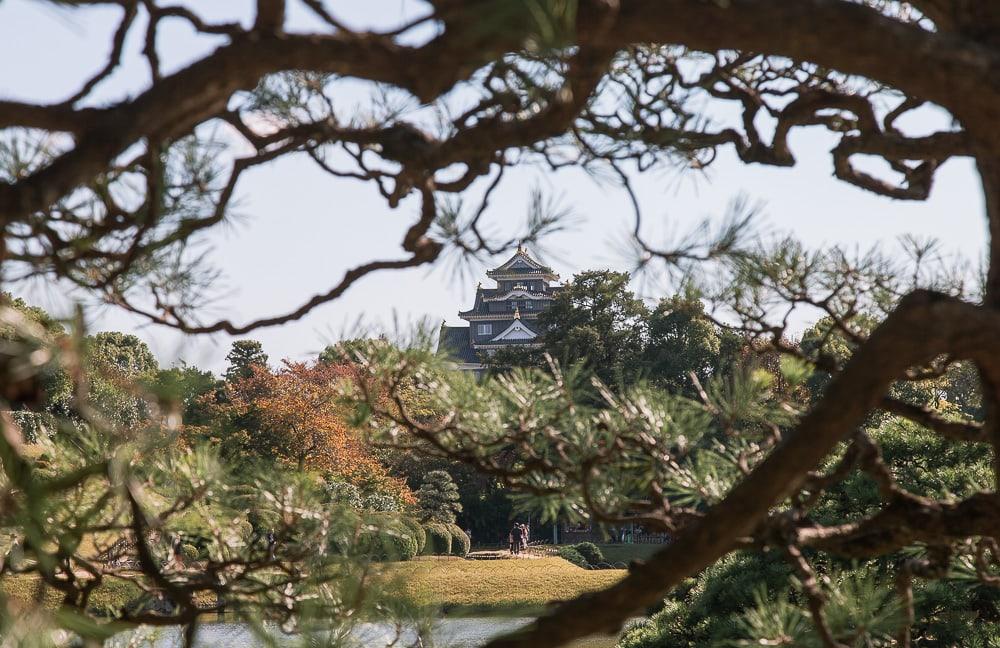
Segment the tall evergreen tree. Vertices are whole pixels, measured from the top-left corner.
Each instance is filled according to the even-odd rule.
[[[267,367],[269,358],[263,350],[261,342],[248,339],[234,341],[226,358],[228,365],[224,375],[226,382],[250,378],[253,374],[253,367]]]
[[[462,511],[458,489],[449,473],[442,470],[435,470],[427,473],[417,493],[418,502],[424,518],[431,521],[446,523],[455,523],[456,515]]]

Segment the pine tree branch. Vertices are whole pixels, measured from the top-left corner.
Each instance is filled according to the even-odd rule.
[[[791,494],[839,441],[853,433],[872,409],[878,407],[890,384],[910,366],[922,364],[945,352],[960,358],[977,356],[996,365],[1000,360],[981,346],[1000,323],[1000,313],[937,294],[920,290],[907,296],[833,379],[819,402],[765,459],[718,504],[711,507],[702,519],[679,533],[668,547],[653,555],[640,569],[630,572],[621,582],[605,590],[565,603],[518,635],[499,638],[487,644],[489,648],[527,648],[537,644],[558,645],[593,634],[615,632],[630,615],[649,605],[686,577],[693,576],[735,548],[741,537],[752,535],[774,505]],[[997,504],[984,497],[981,501],[995,508]]]

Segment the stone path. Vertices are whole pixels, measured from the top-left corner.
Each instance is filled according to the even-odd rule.
[[[540,547],[531,547],[519,554],[513,555],[506,549],[481,551],[470,552],[465,558],[472,560],[494,560],[517,559],[537,559],[548,555],[547,550]]]

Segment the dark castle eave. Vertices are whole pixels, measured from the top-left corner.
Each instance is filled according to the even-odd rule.
[[[476,343],[471,346],[477,350],[488,350],[509,348],[513,347],[522,348],[541,348],[543,343],[537,342],[525,342],[517,341],[515,342],[487,343]]]
[[[509,311],[493,313],[478,313],[469,311],[459,312],[458,316],[464,320],[469,321],[484,321],[489,320],[493,321],[500,320],[511,320],[515,319],[515,315],[513,311]],[[523,312],[519,315],[521,319],[537,319],[539,312]]]
[[[523,270],[509,271],[496,269],[487,271],[486,275],[495,280],[543,279],[551,281],[558,281],[559,275],[549,270]]]

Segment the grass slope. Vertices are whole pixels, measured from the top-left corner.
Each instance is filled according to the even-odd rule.
[[[619,581],[625,574],[626,570],[584,570],[560,558],[497,560],[484,561],[426,557],[407,562],[392,564],[386,575],[396,580],[400,595],[413,604],[420,606],[436,606],[450,612],[525,612],[539,609],[552,602],[571,599],[585,592],[603,589]]]
[[[450,614],[536,614],[551,602],[571,599],[583,593],[603,589],[617,582],[626,574],[626,570],[584,570],[560,558],[493,560],[469,560],[453,557],[431,557],[427,556],[405,562],[384,564],[382,571],[388,591],[395,593],[401,601],[413,606],[439,608]],[[59,593],[47,587],[34,575],[16,576],[7,574],[0,581],[0,592],[10,599],[23,603],[42,602],[48,607],[56,607],[60,599]],[[91,596],[91,609],[99,613],[113,613],[142,593],[135,585],[109,579]]]

